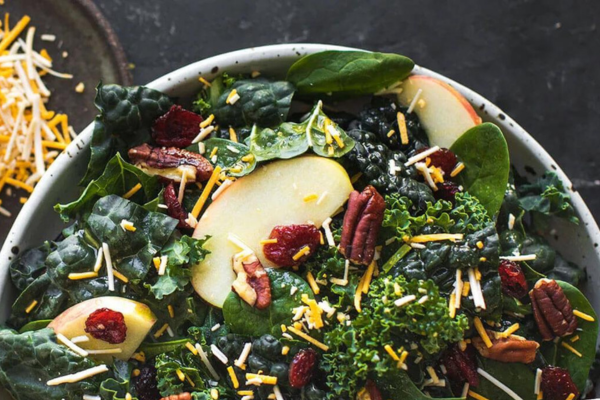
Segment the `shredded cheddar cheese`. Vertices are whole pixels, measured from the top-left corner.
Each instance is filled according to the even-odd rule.
[[[481,321],[479,317],[474,317],[474,325],[478,333],[482,339],[487,348],[488,348],[492,347],[492,343]]]

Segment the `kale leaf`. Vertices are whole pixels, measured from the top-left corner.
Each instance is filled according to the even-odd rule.
[[[210,376],[208,372],[198,356],[196,356],[186,349],[182,349],[167,353],[162,353],[156,357],[155,366],[157,370],[157,386],[162,396],[176,395],[186,391],[203,390],[206,386],[202,377],[206,377]],[[179,376],[178,371],[184,374],[187,377],[182,381]],[[193,382],[193,386],[190,382]]]
[[[178,221],[168,216],[154,212],[149,212],[139,205],[115,195],[109,195],[97,201],[87,221],[87,226],[98,242],[108,244],[111,252],[111,256],[114,267],[130,279],[136,281],[144,278],[149,270],[153,257],[167,241],[175,229]],[[124,230],[120,226],[122,219],[132,222],[136,229],[134,232]]]
[[[199,240],[185,235],[179,239],[173,238],[162,248],[160,255],[168,257],[167,267],[164,275],[160,275],[154,284],[145,284],[156,299],[160,300],[176,291],[182,291],[190,283],[191,271],[189,265],[196,264],[204,259],[208,251],[202,248],[207,239]]]
[[[545,174],[532,183],[528,183],[517,186],[520,204],[523,209],[533,214],[535,218],[553,216],[565,219],[575,224],[580,223],[577,217],[569,195],[566,190],[563,183],[556,173],[548,170]]]
[[[304,121],[299,123],[289,122],[284,122],[277,127],[260,129],[255,124],[250,137],[250,151],[255,156],[257,161],[265,161],[278,158],[285,159],[295,157],[304,153],[310,148],[318,155],[325,157],[339,158],[351,151],[355,144],[353,139],[347,135],[345,131],[329,118],[325,114],[322,110],[322,102],[318,102],[312,109],[308,118]],[[335,141],[333,135],[338,135]]]
[[[19,291],[23,291],[38,277],[45,272],[45,261],[49,253],[55,248],[55,244],[47,241],[44,244],[36,248],[30,249],[25,251],[12,261],[9,268],[12,282]]]
[[[261,127],[265,127],[278,125],[286,121],[295,89],[293,85],[285,81],[277,81],[273,82],[263,78],[245,79],[235,81],[232,86],[222,92],[216,102],[212,103],[210,109],[220,124],[236,127],[256,124]],[[232,104],[228,103],[228,98],[234,89],[239,96],[239,100]]]
[[[411,73],[415,63],[409,58],[396,54],[356,51],[338,51],[330,50],[307,55],[301,58],[292,65],[288,71],[287,80],[295,85],[300,94],[333,94],[346,96],[372,94],[377,92],[405,79]]]
[[[95,120],[91,144],[91,155],[86,174],[80,183],[85,185],[98,177],[116,152],[126,153],[127,149],[136,145],[147,142],[150,138],[148,130],[156,118],[166,113],[173,104],[168,96],[158,91],[141,86],[131,87],[124,87],[117,85],[104,85],[100,83],[97,88],[95,104],[101,114]]]
[[[7,329],[0,330],[0,382],[11,394],[15,400],[37,400],[41,399],[56,400],[80,400],[84,394],[97,395],[101,379],[107,376],[102,374],[74,383],[70,383],[54,386],[49,386],[45,383],[51,379],[85,370],[95,365],[91,359],[81,357],[66,347],[57,343],[54,331],[48,328],[19,334]]]
[[[86,220],[91,208],[98,198],[113,194],[122,195],[126,193],[139,183],[143,189],[137,192],[130,200],[140,204],[144,204],[152,200],[157,198],[161,188],[157,177],[148,175],[141,170],[123,160],[120,154],[116,154],[108,163],[101,176],[89,183],[79,199],[67,204],[57,204],[54,208],[61,216],[63,220],[67,221],[71,218],[75,217],[77,213],[83,213],[82,219]]]
[[[435,354],[444,349],[447,344],[461,340],[468,325],[467,317],[460,315],[453,319],[449,317],[446,299],[440,295],[438,288],[432,281],[406,280],[402,275],[395,278],[379,277],[372,282],[368,295],[368,305],[363,307],[362,312],[352,321],[350,326],[338,325],[325,334],[325,342],[331,349],[323,355],[323,368],[327,374],[327,384],[332,394],[346,398],[354,398],[360,384],[364,382],[370,374],[380,377],[392,371],[399,371],[395,361],[382,349],[386,344],[396,348],[403,346],[408,349],[411,342],[417,344],[417,349],[410,349],[411,356],[417,357],[417,350],[426,354]],[[415,295],[418,299],[428,295],[426,302],[413,302],[397,308],[392,301],[407,295]]]
[[[223,306],[223,313],[226,323],[233,333],[250,336],[260,336],[264,334],[271,334],[277,337],[281,335],[281,324],[290,324],[293,313],[292,309],[301,305],[301,297],[304,293],[313,299],[312,291],[306,282],[298,276],[290,272],[267,269],[271,283],[271,292],[272,300],[271,304],[267,309],[259,310],[249,305],[234,292],[230,293]],[[298,288],[295,293],[291,294],[292,287]]]

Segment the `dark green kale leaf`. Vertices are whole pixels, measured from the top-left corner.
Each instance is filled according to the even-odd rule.
[[[456,233],[471,233],[485,228],[492,221],[484,206],[480,203],[478,199],[466,192],[460,192],[455,195],[454,207],[450,213],[450,217],[456,222],[451,229],[451,232]]]
[[[158,355],[155,361],[155,366],[157,370],[157,386],[162,396],[176,395],[186,391],[189,392],[196,390],[203,390],[206,386],[203,377],[209,377],[210,375],[200,358],[185,348],[184,349]],[[179,377],[177,371],[181,371],[187,378],[182,381]],[[193,386],[188,380],[193,381]]]
[[[510,167],[510,162],[507,143],[502,133],[498,127],[490,123],[484,123],[467,130],[450,148],[465,165],[465,170],[457,176],[457,183],[463,186],[465,191],[476,197],[486,209],[488,213],[492,218],[496,217],[503,201],[509,177]]]
[[[80,213],[84,214],[82,219],[85,219],[91,210],[91,208],[98,198],[106,196],[110,194],[122,195],[126,193],[138,184],[142,184],[142,190],[138,191],[130,200],[140,204],[144,204],[157,198],[160,191],[161,187],[156,176],[149,176],[141,170],[123,160],[120,154],[116,154],[108,163],[101,176],[89,183],[79,199],[67,204],[56,204],[54,210],[60,214],[62,219],[66,221]]]
[[[402,196],[408,197],[419,209],[425,209],[428,202],[435,202],[431,189],[425,184],[416,180],[417,176],[416,170],[413,166],[405,167],[404,164],[408,159],[402,151],[393,151],[380,141],[376,134],[357,129],[352,129],[347,133],[355,142],[354,148],[346,155],[342,161],[347,170],[352,174],[360,173],[362,177],[356,182],[360,185],[373,185],[381,194],[389,194],[398,193]],[[401,171],[392,171],[389,165],[393,162]]]
[[[577,217],[569,195],[563,183],[556,173],[552,171],[548,171],[534,182],[521,185],[517,187],[521,207],[525,210],[532,213],[534,218],[554,216],[565,219],[575,224],[580,223]]]
[[[338,158],[343,156],[352,150],[354,146],[354,140],[322,111],[322,102],[319,101],[310,112],[310,116],[301,123],[284,122],[277,127],[261,129],[255,125],[250,136],[250,151],[255,156],[257,161],[265,161],[278,158],[287,159],[300,155],[311,149],[317,154],[324,157]],[[339,145],[333,138],[329,141],[326,131],[331,133],[330,127],[339,135],[339,139],[343,146]]]
[[[97,201],[87,221],[87,226],[99,243],[108,243],[113,264],[117,270],[132,280],[136,281],[144,278],[148,272],[154,256],[167,241],[175,229],[178,221],[163,214],[148,211],[139,205],[115,195],[109,195]],[[132,222],[136,229],[134,233],[120,228],[121,220],[126,220]]]
[[[384,214],[384,219],[382,225],[384,229],[389,229],[391,235],[385,235],[386,237],[395,236],[399,242],[403,241],[406,236],[410,237],[415,236],[421,233],[424,227],[433,225],[439,228],[444,232],[449,232],[455,223],[450,217],[450,212],[452,209],[452,203],[442,200],[440,200],[434,203],[428,202],[424,211],[415,216],[415,207],[410,199],[399,194],[393,194],[386,197],[386,208]]]
[[[53,243],[46,241],[42,246],[24,251],[15,259],[11,263],[9,269],[12,282],[19,291],[23,291],[28,286],[45,271],[45,261],[48,255],[55,247]]]
[[[266,127],[278,125],[286,121],[295,89],[293,85],[285,81],[277,81],[273,82],[263,78],[245,79],[235,81],[231,87],[223,91],[216,102],[211,104],[211,110],[219,124],[236,127],[243,126],[249,126],[255,124],[262,127]],[[234,89],[241,98],[233,104],[227,103],[227,98]]]
[[[41,399],[56,400],[80,400],[84,394],[94,395],[98,393],[100,382],[108,376],[104,374],[100,374],[75,383],[70,383],[53,386],[47,386],[46,382],[54,378],[83,371],[96,365],[90,358],[83,358],[66,347],[57,343],[55,334],[52,329],[45,329],[18,334],[11,330],[3,329],[0,333],[0,384],[9,391],[15,400],[37,400]]]
[[[197,93],[197,98],[193,103],[193,111],[203,116],[207,116],[212,113],[215,105],[224,91],[229,88],[239,79],[244,79],[243,75],[235,76],[231,76],[227,73],[224,73],[212,80],[209,86],[204,88]]]
[[[403,346],[408,350],[413,342],[419,347],[410,350],[410,357],[417,357],[419,351],[425,354],[437,354],[449,344],[461,340],[468,325],[467,317],[460,315],[453,319],[448,315],[447,300],[440,293],[436,285],[431,281],[407,280],[401,276],[391,279],[387,276],[377,278],[372,282],[368,295],[368,303],[363,306],[362,311],[352,322],[350,326],[338,325],[325,334],[325,342],[331,349],[323,355],[322,367],[327,374],[327,383],[332,395],[347,398],[354,398],[359,387],[370,376],[382,377],[392,371],[404,373],[397,368],[396,362],[383,350],[385,345],[391,345],[394,349]],[[397,299],[408,295],[415,295],[418,299],[428,295],[426,302],[412,302],[397,308],[393,302]]]
[[[91,144],[91,156],[86,175],[82,180],[80,184],[85,185],[98,177],[114,154],[118,151],[125,155],[128,148],[148,141],[150,137],[148,130],[156,119],[167,112],[173,104],[168,96],[158,91],[141,86],[131,87],[123,87],[116,85],[104,85],[100,83],[97,88],[95,104],[101,114],[96,119]]]
[[[102,400],[126,400],[127,393],[135,395],[135,385],[132,384],[131,379],[133,364],[128,363],[128,362],[115,359],[111,367],[114,377],[104,380],[100,385],[99,394]]]
[[[333,94],[343,96],[373,94],[394,84],[406,78],[414,68],[414,62],[408,58],[400,55],[384,53],[356,51],[337,51],[331,50],[307,55],[301,58],[292,65],[288,71],[287,80],[295,85],[300,94]]]
[[[264,334],[271,334],[277,337],[281,335],[281,324],[290,324],[293,313],[293,309],[301,304],[301,297],[304,293],[313,299],[312,290],[302,278],[290,272],[267,269],[271,283],[271,289],[272,303],[267,309],[260,310],[249,305],[234,292],[230,293],[223,306],[223,313],[226,323],[233,333],[250,336],[260,336]],[[297,291],[291,295],[291,287],[296,287]]]
[[[182,291],[190,283],[191,271],[188,267],[203,260],[208,253],[203,247],[207,239],[199,240],[185,235],[179,239],[172,237],[159,253],[163,256],[167,256],[168,260],[166,270],[164,275],[159,276],[154,284],[145,283],[145,285],[156,299],[160,300],[176,291]]]
[[[216,165],[221,166],[224,172],[231,176],[240,177],[250,174],[256,168],[256,160],[251,154],[249,147],[241,143],[221,138],[211,138],[204,141],[205,149],[205,154],[212,154],[214,148],[217,148],[216,157]],[[199,152],[198,144],[193,144],[186,149],[195,152]],[[249,156],[250,160],[244,161]]]

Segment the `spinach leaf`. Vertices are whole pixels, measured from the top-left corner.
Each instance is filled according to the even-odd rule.
[[[242,143],[234,142],[230,140],[219,138],[211,138],[204,141],[205,147],[205,154],[212,154],[213,149],[217,148],[216,157],[216,165],[218,165],[231,176],[239,177],[250,174],[256,167],[256,160],[250,151],[249,147]],[[186,149],[198,153],[199,151],[198,144],[193,144]]]
[[[140,346],[140,352],[142,350],[147,358],[152,358],[160,354],[164,353],[171,352],[178,349],[184,348],[190,340],[186,338],[180,339],[166,342],[150,343],[142,343]]]
[[[46,241],[42,246],[27,250],[21,254],[14,260],[11,263],[9,269],[12,282],[19,291],[23,291],[28,286],[45,271],[45,261],[48,255],[53,249],[56,246],[50,242]]]
[[[147,211],[142,207],[130,201],[115,195],[109,195],[98,200],[94,206],[87,222],[88,228],[98,241],[109,245],[113,264],[117,270],[132,280],[136,281],[144,278],[149,270],[153,257],[167,241],[175,229],[178,221],[168,216],[158,213]],[[135,232],[126,231],[120,227],[121,220],[131,221],[136,228]]]
[[[570,197],[565,188],[563,183],[555,172],[551,171],[547,171],[544,175],[531,184],[524,184],[517,187],[518,192],[520,197],[519,200],[521,207],[534,215],[534,219],[542,217],[554,216],[566,219],[574,224],[578,224],[579,220],[571,203]]]
[[[40,320],[32,321],[23,326],[19,331],[19,333],[24,333],[26,332],[39,330],[45,328],[49,325],[52,320],[50,319],[46,319],[48,320]]]
[[[8,329],[2,329],[0,333],[0,382],[11,394],[15,400],[37,400],[41,399],[54,400],[80,400],[84,394],[97,394],[102,374],[78,382],[54,386],[45,385],[47,381],[56,377],[74,373],[90,368],[96,364],[90,359],[81,357],[66,347],[57,343],[55,334],[52,329],[45,329],[18,334]]]
[[[478,357],[478,361],[479,367],[486,371],[519,395],[524,400],[535,400],[537,396],[533,393],[533,389],[535,381],[535,370],[526,364],[518,363],[505,363],[481,357]],[[512,400],[513,398],[509,396],[495,385],[483,377],[480,377],[480,382],[478,387],[474,391],[487,398],[497,400]]]
[[[285,122],[275,128],[260,129],[254,125],[250,138],[250,150],[258,162],[277,158],[286,159],[303,154],[310,148],[317,154],[324,157],[332,157],[339,158],[351,151],[355,143],[353,139],[347,135],[348,134],[322,112],[322,102],[319,101],[314,107],[305,121],[300,123]],[[337,133],[341,145],[331,137],[332,132]]]
[[[594,359],[598,333],[598,318],[593,308],[586,297],[575,287],[565,282],[557,281],[560,286],[569,300],[574,310],[578,310],[591,316],[596,320],[593,322],[589,322],[582,319],[578,319],[578,326],[582,330],[576,332],[573,336],[578,335],[580,339],[576,343],[571,343],[568,338],[561,339],[576,348],[583,356],[579,357],[567,349],[556,343],[552,342],[543,342],[540,349],[547,361],[553,365],[568,369],[573,380],[580,392],[584,393],[587,378]]]
[[[249,305],[232,291],[227,298],[223,306],[223,313],[226,323],[230,328],[232,333],[250,336],[260,336],[264,334],[271,334],[276,337],[281,337],[281,324],[290,324],[293,314],[292,309],[301,305],[301,295],[306,294],[313,299],[312,292],[306,282],[298,276],[290,272],[267,269],[271,283],[271,290],[272,300],[271,304],[267,309],[259,310]],[[294,294],[289,294],[292,287],[299,288]]]
[[[131,87],[124,87],[117,85],[104,85],[100,83],[97,88],[95,103],[101,114],[96,118],[91,144],[91,156],[86,175],[82,180],[81,184],[87,184],[100,175],[104,167],[116,152],[120,151],[124,154],[128,148],[148,141],[149,137],[147,130],[158,117],[166,113],[173,104],[168,96],[158,91],[141,86]]]
[[[287,80],[295,85],[299,94],[327,94],[331,93],[342,96],[372,94],[403,80],[409,75],[414,66],[414,62],[409,58],[396,54],[355,51],[324,51],[302,57],[291,66],[287,74]]]
[[[420,390],[416,386],[405,371],[395,369],[397,370],[391,370],[382,376],[375,379],[376,385],[383,393],[385,397],[394,400],[402,400],[406,399],[415,400],[431,400],[430,396],[426,395]],[[444,398],[436,397],[436,399],[443,400],[460,400],[464,398]]]
[[[190,283],[191,272],[188,265],[198,263],[203,260],[208,252],[203,246],[207,239],[199,240],[185,235],[179,239],[172,238],[161,250],[161,255],[168,257],[167,267],[164,275],[159,276],[157,280],[153,285],[145,284],[155,298],[160,300],[176,291],[182,291]]]
[[[220,125],[238,127],[256,124],[260,126],[272,126],[280,124],[286,121],[295,89],[293,85],[285,81],[277,81],[273,82],[263,78],[237,80],[231,87],[223,91],[216,102],[211,104],[211,109]],[[239,100],[233,104],[228,104],[227,100],[233,90],[240,96]]]
[[[490,123],[484,123],[468,130],[451,146],[451,150],[458,156],[465,166],[465,170],[457,176],[457,182],[464,187],[465,191],[476,197],[486,209],[489,215],[495,218],[502,203],[507,185],[510,169],[510,163],[507,143],[502,133],[498,127]]]
[[[79,199],[67,204],[57,204],[54,208],[61,216],[63,220],[67,221],[79,212],[89,213],[92,206],[98,198],[112,194],[123,195],[139,183],[143,188],[130,199],[141,205],[142,204],[156,199],[161,189],[157,176],[150,176],[131,164],[124,161],[120,154],[116,154],[108,163],[101,176],[89,183]]]

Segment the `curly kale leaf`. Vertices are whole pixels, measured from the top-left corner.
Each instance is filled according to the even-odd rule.
[[[301,304],[301,298],[304,293],[313,299],[312,290],[302,278],[290,272],[267,269],[271,283],[271,292],[272,300],[271,304],[267,309],[259,310],[249,305],[234,292],[230,293],[223,306],[223,313],[225,321],[233,333],[250,336],[260,336],[264,334],[271,334],[278,337],[281,335],[281,324],[289,324],[293,315],[293,309]],[[295,293],[291,294],[292,287],[297,287]]]
[[[413,165],[405,168],[404,164],[407,160],[407,156],[402,152],[398,150],[393,151],[380,141],[376,134],[358,129],[350,129],[347,134],[356,141],[353,149],[346,155],[342,161],[347,170],[353,174],[360,173],[359,185],[373,185],[383,194],[390,194],[397,193],[408,198],[420,209],[426,208],[428,202],[435,202],[431,189],[423,183],[416,180],[417,172]],[[398,167],[400,171],[390,168],[391,163]]]
[[[206,387],[203,376],[207,377],[210,376],[204,365],[199,358],[186,349],[169,353],[164,353],[157,356],[155,362],[155,366],[157,370],[157,386],[162,396],[176,395],[186,391],[201,390]],[[186,378],[182,381],[179,376],[178,371],[184,374]],[[193,382],[193,386],[190,382]]]
[[[98,84],[95,104],[101,114],[96,118],[91,143],[91,157],[85,177],[81,180],[81,184],[87,184],[99,176],[113,155],[118,151],[125,155],[128,148],[148,141],[150,137],[148,131],[155,119],[167,112],[173,103],[168,96],[158,91],[141,86],[131,87],[124,87],[117,85],[108,85]]]
[[[27,250],[21,254],[11,262],[9,267],[11,279],[16,288],[20,291],[22,291],[34,281],[38,277],[45,272],[45,261],[48,255],[55,247],[53,243],[46,241],[42,246]]]
[[[250,137],[250,149],[258,161],[265,161],[278,158],[287,159],[303,154],[310,148],[318,155],[325,157],[339,158],[351,151],[355,144],[353,139],[347,135],[348,134],[322,112],[322,102],[318,102],[311,111],[309,117],[304,121],[299,123],[291,122],[284,122],[275,128],[259,129],[255,124]],[[337,135],[338,139],[333,141],[333,134]]]
[[[434,225],[447,233],[454,224],[454,222],[450,217],[449,213],[452,209],[452,203],[441,200],[434,203],[428,203],[424,212],[416,216],[413,216],[415,208],[411,200],[398,194],[386,196],[386,207],[382,226],[393,230],[396,237],[401,241],[407,236],[410,237],[415,236],[421,233],[424,227]]]
[[[135,388],[131,381],[131,377],[133,368],[133,364],[123,361],[114,359],[112,367],[112,370],[114,377],[104,380],[100,385],[99,392],[100,397],[104,400],[126,400],[127,396],[127,393],[134,394],[135,392]],[[136,399],[134,396],[132,399]]]
[[[91,210],[91,208],[98,198],[113,194],[122,195],[126,193],[138,184],[142,184],[142,190],[138,191],[130,200],[140,204],[144,204],[157,198],[161,188],[157,177],[148,175],[141,170],[123,160],[120,154],[116,154],[108,163],[101,176],[89,183],[79,199],[67,204],[59,204],[55,205],[54,210],[60,214],[62,219],[66,221],[74,217],[79,213],[83,214],[83,219],[85,219]]]
[[[575,224],[580,223],[577,217],[569,195],[566,190],[563,183],[555,172],[549,171],[534,182],[518,186],[517,190],[520,197],[519,201],[522,208],[531,213],[536,217],[545,216],[554,216],[565,219]]]
[[[199,240],[185,235],[179,239],[171,238],[169,242],[161,249],[160,255],[168,257],[167,267],[164,275],[159,276],[157,280],[153,285],[145,284],[156,299],[160,300],[176,291],[182,291],[190,283],[191,271],[188,267],[203,260],[208,253],[203,247],[207,239]]]
[[[45,329],[18,334],[8,329],[2,329],[0,333],[0,382],[4,388],[8,390],[15,400],[37,400],[41,399],[56,400],[80,400],[84,394],[97,394],[101,380],[106,378],[106,374],[97,375],[78,382],[52,386],[48,386],[46,382],[54,378],[82,371],[95,366],[94,362],[88,358],[83,358],[66,347],[57,343],[55,334],[52,329]]]
[[[450,217],[455,221],[455,223],[451,230],[454,233],[472,233],[484,229],[492,220],[484,207],[477,198],[466,192],[460,192],[455,195],[455,203],[454,207],[450,213]]]
[[[273,82],[263,78],[237,80],[228,88],[221,93],[216,102],[211,104],[211,110],[220,124],[236,127],[256,124],[263,127],[274,126],[286,121],[295,89],[293,85],[284,81],[277,81]],[[232,104],[228,103],[228,99],[234,89],[239,96],[239,100]]]
[[[232,76],[225,72],[211,81],[210,86],[206,86],[198,92],[197,97],[192,106],[193,111],[204,116],[206,116],[213,113],[214,108],[223,92],[234,84],[237,80],[244,79],[244,75]]]
[[[461,340],[468,325],[467,317],[460,315],[453,319],[448,315],[447,300],[441,296],[437,287],[432,281],[408,280],[401,276],[395,278],[381,277],[372,282],[368,296],[368,302],[349,327],[338,325],[325,334],[325,342],[331,350],[324,354],[323,367],[327,375],[327,384],[333,394],[347,398],[354,398],[359,385],[365,381],[369,374],[374,374],[380,377],[392,371],[398,371],[396,363],[384,350],[385,344],[397,348],[403,346],[408,349],[411,343],[416,343],[418,348],[410,351],[412,357],[416,357],[418,351],[428,354],[437,354],[449,344]],[[428,295],[426,302],[412,302],[398,308],[393,303],[396,299],[413,294],[419,299]]]
[[[177,220],[162,214],[148,211],[133,202],[114,195],[109,195],[97,201],[87,221],[87,226],[99,243],[108,243],[113,264],[117,270],[132,280],[136,281],[145,277],[151,265],[152,259],[155,255],[167,241],[176,228]],[[125,230],[120,227],[121,220],[126,220],[132,222],[136,229],[133,233]]]

